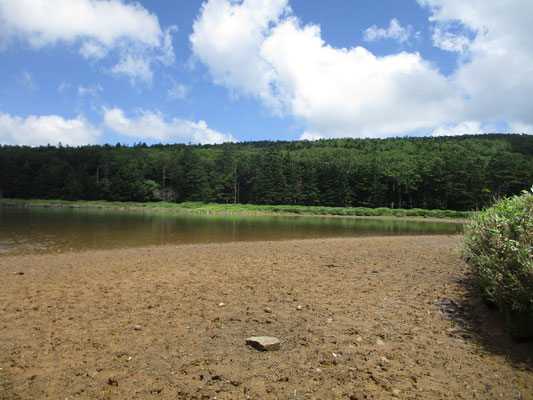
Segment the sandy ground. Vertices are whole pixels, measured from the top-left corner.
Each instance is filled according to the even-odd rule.
[[[174,246],[47,255],[0,257],[0,399],[72,398],[119,399],[141,398],[182,399],[442,399],[533,399],[533,344],[513,343],[502,328],[502,320],[478,300],[467,269],[452,251],[459,238],[434,236],[290,241]],[[280,352],[260,352],[244,344],[247,337],[254,335],[275,336],[281,340]]]

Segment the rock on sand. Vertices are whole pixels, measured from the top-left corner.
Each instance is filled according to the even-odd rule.
[[[258,337],[250,337],[246,339],[246,344],[251,346],[258,350],[267,351],[276,351],[280,349],[280,342],[277,338],[273,337],[269,337],[265,336]]]

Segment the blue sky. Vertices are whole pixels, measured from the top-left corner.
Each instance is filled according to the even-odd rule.
[[[69,145],[131,143],[217,143],[226,141],[285,140],[350,137],[426,136],[499,132],[533,133],[533,24],[533,1],[481,2],[477,0],[337,0],[333,2],[302,0],[175,0],[171,1],[81,0],[0,0],[0,144],[43,145]]]

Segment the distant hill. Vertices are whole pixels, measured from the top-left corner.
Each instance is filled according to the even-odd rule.
[[[533,185],[533,135],[489,134],[448,137],[413,137],[382,139],[339,139],[312,141],[276,142],[265,141],[208,145],[139,145],[129,146],[39,147],[0,146],[0,195],[7,198],[42,199],[133,201],[197,201],[225,203],[281,204],[470,210],[480,208],[498,197],[515,194]]]

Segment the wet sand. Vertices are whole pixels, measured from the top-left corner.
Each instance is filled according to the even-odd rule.
[[[513,343],[503,328],[501,318],[480,302],[465,264],[451,250],[460,243],[457,236],[400,237],[338,239],[171,246],[58,254],[0,257],[0,399],[72,398],[87,399],[159,398],[164,399],[388,399],[394,397],[408,399],[533,399],[533,344]],[[262,353],[245,344],[247,336],[275,336],[282,342],[280,351]]]

